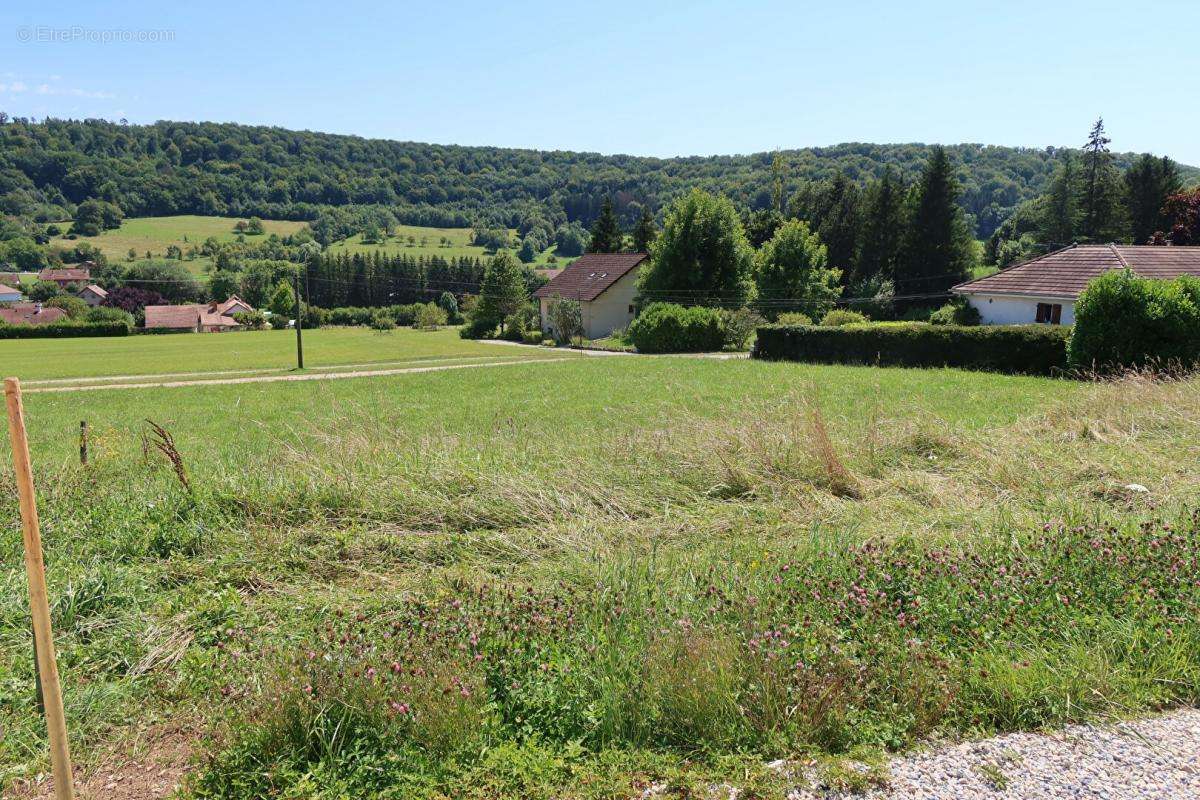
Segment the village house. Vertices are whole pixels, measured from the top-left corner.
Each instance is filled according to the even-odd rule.
[[[62,289],[74,284],[82,283],[86,284],[90,282],[90,268],[49,268],[41,270],[38,274],[38,280],[52,282],[58,284]]]
[[[90,306],[99,306],[107,297],[107,291],[101,287],[95,284],[89,284],[80,291],[77,296]]]
[[[549,305],[553,297],[578,301],[581,307],[584,336],[590,339],[598,339],[610,335],[613,331],[626,326],[634,319],[638,272],[648,258],[647,253],[616,253],[610,254],[593,253],[586,254],[564,269],[533,294],[539,300],[542,330],[550,330]]]
[[[0,305],[0,323],[12,325],[42,325],[66,319],[67,315],[63,309],[57,308],[46,308],[40,303],[17,303]]]
[[[23,297],[21,290],[0,283],[0,303],[13,303],[20,302]]]
[[[1105,244],[1101,245],[1073,245],[1003,269],[997,273],[954,286],[951,291],[966,298],[969,304],[980,312],[982,324],[989,325],[1028,324],[1036,323],[1070,325],[1074,323],[1074,306],[1081,293],[1091,281],[1110,271],[1127,269],[1141,278],[1171,279],[1185,275],[1200,276],[1200,247]]]
[[[235,295],[221,303],[174,305],[150,305],[145,307],[145,322],[144,326],[146,330],[166,330],[198,332],[222,332],[236,329],[242,326],[231,315],[254,310]]]

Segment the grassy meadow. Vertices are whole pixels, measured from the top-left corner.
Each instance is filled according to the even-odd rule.
[[[51,246],[70,247],[80,241],[85,241],[100,249],[111,262],[125,262],[130,249],[135,250],[139,259],[145,258],[148,251],[156,258],[165,257],[167,246],[176,245],[186,253],[190,247],[200,245],[211,236],[222,242],[233,242],[238,235],[234,227],[240,218],[217,217],[192,215],[128,218],[116,229],[105,231],[95,237],[80,237],[74,241],[57,236],[50,241]],[[258,236],[246,236],[250,242],[276,233],[282,237],[299,231],[307,223],[299,221],[263,220],[265,234]],[[183,261],[194,273],[201,274],[212,261],[206,256]]]
[[[213,377],[208,373],[276,371],[292,370],[296,364],[296,338],[294,330],[209,334],[138,335],[123,337],[64,339],[0,340],[0,372],[30,382],[70,383],[74,379],[167,375]],[[423,360],[487,358],[578,357],[577,353],[491,345],[459,338],[456,328],[422,332],[408,329],[380,332],[365,328],[322,328],[302,331],[306,369],[355,366],[365,367]]]
[[[620,798],[658,782],[681,794],[714,781],[733,781],[765,797],[783,797],[784,785],[762,765],[774,758],[828,759],[910,746],[930,735],[958,736],[1134,713],[1200,698],[1200,527],[1194,514],[1200,482],[1200,388],[1195,381],[1086,383],[941,370],[881,369],[673,357],[579,357],[571,361],[333,381],[29,395],[26,400],[72,743],[86,771],[157,730],[186,738],[195,760],[184,793],[193,797]],[[46,767],[45,742],[33,705],[28,623],[15,503],[2,504],[0,627],[0,782],[24,781]],[[469,355],[451,335],[396,331],[394,342],[426,355]],[[145,418],[163,425],[174,437],[175,463],[144,441]],[[190,337],[159,337],[188,365],[208,364]],[[93,427],[92,463],[77,465],[77,420]],[[92,367],[77,363],[42,370],[88,376]],[[207,337],[228,345],[264,333]]]

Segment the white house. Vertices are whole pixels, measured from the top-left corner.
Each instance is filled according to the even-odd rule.
[[[1110,271],[1128,269],[1142,278],[1170,279],[1185,275],[1200,276],[1200,247],[1107,244],[1103,245],[1073,245],[1025,262],[1005,268],[994,274],[957,285],[951,291],[965,297],[971,306],[980,312],[983,324],[995,325],[1039,323],[1073,325],[1075,301],[1092,280]]]
[[[534,293],[540,302],[542,330],[550,330],[548,311],[551,298],[559,297],[580,302],[585,337],[591,339],[603,338],[634,320],[638,271],[649,256],[645,253],[617,253],[611,254],[593,253],[582,256]]]
[[[16,303],[21,301],[23,296],[20,290],[0,283],[0,303]]]

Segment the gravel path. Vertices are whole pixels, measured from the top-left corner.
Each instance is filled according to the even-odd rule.
[[[790,800],[900,800],[977,800],[1090,799],[1103,800],[1156,800],[1200,798],[1200,709],[1184,709],[1158,717],[1108,726],[1072,726],[1052,734],[1015,733],[989,739],[933,749],[925,753],[895,758],[887,764],[888,786],[859,794],[822,790],[798,790],[789,795]]]

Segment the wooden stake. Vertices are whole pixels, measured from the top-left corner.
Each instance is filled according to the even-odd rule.
[[[7,378],[4,383],[10,435],[22,523],[24,549],[36,649],[37,671],[41,681],[45,704],[45,713],[50,744],[55,800],[74,800],[73,778],[61,691],[52,636],[40,534],[40,527],[23,412],[20,384],[18,378]]]
[[[80,461],[82,465],[87,465],[88,461],[88,426],[86,420],[80,422]]]

